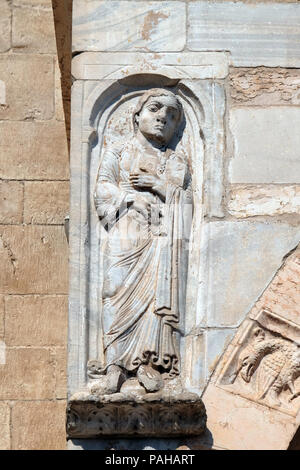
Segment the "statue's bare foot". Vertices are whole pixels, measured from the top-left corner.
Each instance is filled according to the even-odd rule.
[[[119,392],[121,386],[125,380],[125,374],[119,366],[113,365],[108,368],[107,373],[103,378],[92,384],[90,389],[92,394],[101,395],[109,394],[113,394]]]
[[[113,365],[108,367],[106,378],[107,382],[107,391],[106,393],[110,394],[119,392],[121,386],[125,380],[126,379],[125,375],[123,371],[119,366]]]
[[[147,392],[155,392],[163,388],[163,380],[160,373],[154,369],[149,365],[140,365],[137,372],[137,377],[140,384],[143,385]]]

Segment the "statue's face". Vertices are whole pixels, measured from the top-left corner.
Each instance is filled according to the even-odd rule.
[[[147,100],[139,114],[136,118],[140,132],[148,139],[163,145],[168,143],[172,138],[177,127],[180,114],[176,100],[170,96],[161,96],[157,97],[151,97]]]

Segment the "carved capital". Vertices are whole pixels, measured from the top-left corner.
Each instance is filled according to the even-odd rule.
[[[93,438],[109,436],[128,437],[172,437],[201,435],[206,425],[206,414],[204,405],[201,399],[193,394],[187,394],[186,399],[169,400],[150,397],[141,401],[136,401],[123,397],[104,397],[98,398],[90,396],[83,400],[70,401],[67,410],[67,433],[70,438]]]

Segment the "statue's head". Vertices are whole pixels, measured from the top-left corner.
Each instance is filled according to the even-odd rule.
[[[133,116],[133,121],[135,132],[143,134],[146,139],[160,145],[167,145],[170,141],[178,128],[182,119],[183,113],[182,105],[176,95],[172,92],[168,90],[157,88],[149,90],[143,94],[138,102],[136,109]]]

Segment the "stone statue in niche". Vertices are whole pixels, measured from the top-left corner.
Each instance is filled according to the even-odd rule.
[[[115,394],[134,378],[137,385],[146,392],[156,392],[162,389],[167,381],[180,376],[180,334],[184,318],[186,281],[188,261],[188,243],[192,218],[192,198],[191,173],[188,158],[183,151],[175,151],[179,140],[179,129],[184,121],[183,108],[177,96],[171,91],[164,89],[150,89],[142,95],[133,114],[134,135],[124,144],[106,149],[99,168],[95,193],[95,205],[100,219],[108,234],[102,245],[104,260],[104,281],[102,294],[105,358],[105,364],[99,364],[97,360],[88,363],[88,374],[91,379],[90,392],[95,395]]]

